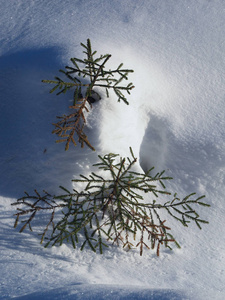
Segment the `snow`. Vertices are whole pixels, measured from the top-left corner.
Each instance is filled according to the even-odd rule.
[[[0,40],[0,108],[1,112],[0,125],[1,144],[0,151],[0,263],[0,299],[219,299],[225,299],[224,213],[225,155],[225,91],[224,84],[225,74],[224,41],[225,25],[225,5],[223,0],[199,0],[167,1],[144,0],[140,1],[124,0],[85,1],[71,0],[38,1],[12,0],[8,1],[0,0],[1,7]],[[138,157],[141,168],[145,170],[154,165],[157,171],[166,170],[166,174],[175,178],[168,188],[182,196],[195,192],[199,195],[205,194],[211,208],[202,208],[201,216],[211,222],[200,230],[194,225],[186,229],[173,220],[168,221],[182,248],[172,251],[162,250],[159,259],[154,252],[145,251],[142,257],[135,251],[126,252],[118,247],[108,248],[102,256],[86,249],[82,252],[67,245],[45,249],[40,245],[37,233],[27,231],[22,234],[13,228],[15,208],[10,205],[26,191],[45,189],[57,194],[59,184],[72,189],[71,180],[81,173],[85,175],[92,171],[98,155],[113,151],[127,156],[130,145]],[[122,63],[135,71],[130,77],[135,87],[128,99],[130,106],[117,102],[113,97],[99,101],[88,118],[88,135],[96,148],[96,153],[88,149],[72,148],[67,152],[63,151],[63,145],[57,145],[51,131],[55,117],[67,109],[67,95],[59,97],[49,94],[49,86],[41,83],[41,79],[50,79],[57,75],[58,70],[68,64],[70,57],[81,56],[80,42],[85,43],[87,38],[91,39],[93,48],[100,54],[111,53],[113,58],[108,62],[111,68]]]

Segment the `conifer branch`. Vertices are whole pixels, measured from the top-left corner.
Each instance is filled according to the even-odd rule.
[[[80,143],[82,148],[86,144],[93,152],[95,149],[90,143],[87,136],[84,131],[86,120],[85,113],[89,111],[92,107],[92,103],[95,102],[96,98],[101,99],[100,95],[95,92],[95,87],[103,88],[106,92],[107,97],[109,97],[109,90],[114,91],[118,98],[118,102],[122,100],[125,104],[129,104],[124,94],[125,90],[129,94],[134,87],[132,83],[130,83],[126,86],[120,84],[125,80],[128,80],[128,74],[134,71],[133,70],[125,69],[121,69],[124,64],[120,64],[115,70],[108,70],[104,67],[111,56],[110,54],[100,55],[97,59],[95,56],[97,52],[92,50],[90,41],[88,38],[86,46],[82,42],[81,45],[85,50],[83,52],[87,58],[81,59],[75,58],[71,58],[72,66],[66,66],[64,70],[59,70],[66,78],[67,81],[55,76],[55,80],[42,80],[42,82],[55,85],[50,91],[50,93],[57,91],[57,95],[64,94],[69,90],[74,90],[73,101],[73,105],[68,108],[72,111],[66,115],[61,116],[56,118],[60,119],[57,123],[53,123],[55,129],[51,132],[60,138],[56,142],[58,143],[65,142],[65,150],[68,150],[71,142],[75,147],[77,144],[74,136],[77,135],[78,143]]]
[[[152,194],[158,199],[162,193],[170,198],[172,194],[165,190],[165,182],[173,178],[164,175],[164,171],[151,177],[150,172],[144,173],[139,173],[132,170],[133,166],[137,160],[130,148],[131,156],[126,158],[120,158],[119,155],[110,153],[104,156],[99,156],[99,163],[93,165],[105,172],[105,176],[92,172],[88,177],[81,175],[79,179],[74,179],[73,182],[81,182],[85,184],[84,190],[78,192],[75,188],[72,192],[60,186],[63,192],[60,196],[51,195],[46,192],[41,196],[36,190],[34,195],[27,194],[12,204],[18,206],[16,216],[14,227],[17,227],[19,220],[24,224],[21,228],[20,232],[24,231],[27,226],[32,230],[32,223],[35,217],[42,212],[50,211],[49,220],[44,228],[41,238],[41,243],[46,242],[45,247],[52,245],[61,245],[65,242],[70,242],[75,249],[78,245],[82,250],[85,246],[89,246],[94,252],[98,251],[103,254],[103,247],[108,247],[109,243],[119,245],[128,250],[138,248],[141,256],[143,253],[144,249],[155,249],[158,256],[162,245],[172,250],[172,243],[179,247],[179,244],[170,232],[170,227],[166,225],[166,220],[161,218],[160,213],[161,209],[167,211],[169,216],[180,222],[184,226],[188,226],[189,222],[193,222],[201,229],[200,224],[209,223],[201,218],[195,208],[201,206],[209,207],[208,203],[202,202],[203,196],[196,198],[194,193],[188,195],[182,199],[178,198],[176,194],[169,200],[163,204],[161,198],[160,202],[155,200],[151,203],[145,203],[143,196],[143,192]],[[61,211],[62,217],[58,222],[54,222],[55,214],[56,211]],[[161,189],[157,187],[161,185]]]

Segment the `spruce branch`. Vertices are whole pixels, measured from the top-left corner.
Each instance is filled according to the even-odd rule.
[[[88,177],[83,175],[71,181],[75,183],[82,182],[85,187],[81,192],[75,189],[71,192],[61,186],[62,194],[57,196],[45,192],[42,196],[35,190],[35,195],[27,194],[12,204],[18,206],[14,228],[18,226],[19,220],[24,224],[19,231],[24,231],[27,226],[32,230],[32,223],[39,213],[50,211],[49,220],[44,228],[41,238],[41,243],[46,242],[45,247],[52,245],[61,245],[65,242],[70,242],[75,249],[78,245],[81,250],[88,245],[93,251],[103,253],[103,249],[111,244],[120,245],[127,250],[138,248],[141,256],[145,249],[155,249],[158,256],[162,245],[172,250],[172,244],[181,247],[170,231],[170,227],[166,225],[166,220],[160,216],[161,210],[168,211],[168,215],[187,227],[189,223],[193,222],[201,229],[200,223],[204,224],[209,223],[201,218],[195,208],[201,206],[210,207],[203,200],[204,196],[198,197],[193,193],[183,198],[178,198],[176,194],[169,200],[163,203],[164,199],[159,199],[162,194],[171,198],[171,193],[166,190],[165,183],[173,178],[165,176],[163,171],[153,176],[148,173],[139,173],[132,170],[137,160],[130,147],[130,157],[124,158],[116,154],[110,153],[104,156],[99,156],[99,162],[94,165],[101,173],[92,172]],[[145,201],[147,193],[154,195],[157,199],[150,203]],[[58,222],[54,222],[56,211],[61,211],[62,217]]]
[[[87,136],[84,132],[86,121],[85,113],[90,111],[93,102],[95,102],[96,98],[101,99],[100,95],[94,91],[96,87],[103,88],[106,92],[108,98],[110,89],[117,95],[119,103],[122,99],[123,103],[129,104],[125,95],[124,92],[130,93],[130,92],[134,87],[132,83],[125,85],[122,84],[124,80],[128,80],[128,76],[133,70],[122,68],[123,64],[121,64],[114,70],[106,70],[106,64],[112,55],[108,54],[102,55],[96,58],[95,56],[98,51],[92,51],[90,39],[87,40],[87,45],[81,44],[84,49],[83,53],[85,54],[86,58],[82,59],[75,58],[71,58],[72,66],[66,66],[64,70],[59,70],[67,80],[64,80],[57,76],[54,80],[42,80],[42,82],[54,85],[50,92],[51,93],[57,91],[57,95],[64,94],[69,90],[73,90],[73,105],[68,108],[72,111],[66,115],[58,117],[59,121],[53,124],[56,128],[51,132],[60,138],[56,141],[57,143],[66,142],[65,150],[68,150],[71,142],[76,147],[75,135],[76,133],[78,141],[82,147],[86,144],[93,152],[95,149],[88,140]]]

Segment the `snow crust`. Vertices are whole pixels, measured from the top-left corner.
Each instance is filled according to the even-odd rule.
[[[1,113],[0,124],[1,145],[0,150],[0,299],[219,299],[225,299],[224,210],[225,160],[225,91],[224,84],[225,74],[224,41],[225,27],[225,4],[223,0],[204,0],[162,1],[148,0],[136,1],[128,0],[98,1],[58,0],[50,1],[0,0],[1,7],[0,40],[0,109]],[[112,152],[127,155],[131,145],[139,160],[139,168],[145,170],[153,166],[161,172],[164,168],[168,175],[175,178],[168,188],[182,197],[192,192],[206,195],[206,200],[211,205],[211,209],[202,209],[201,216],[211,222],[200,231],[195,225],[185,230],[174,220],[167,220],[182,247],[171,252],[164,250],[159,258],[152,252],[144,252],[143,258],[136,252],[126,252],[116,247],[109,248],[103,255],[95,254],[87,249],[81,252],[67,245],[45,249],[41,246],[37,235],[28,231],[20,235],[13,227],[15,209],[10,204],[23,195],[24,190],[30,192],[35,188],[57,193],[59,184],[72,189],[71,179],[93,171],[92,164],[96,162],[98,154]],[[93,109],[88,119],[89,136],[96,147],[95,153],[88,149],[72,148],[65,154],[62,145],[55,145],[55,137],[51,135],[51,123],[55,121],[55,116],[67,110],[67,95],[59,97],[48,94],[49,86],[42,84],[40,80],[53,78],[59,70],[69,63],[70,57],[81,56],[80,42],[85,43],[87,38],[91,39],[93,48],[100,54],[111,53],[113,58],[108,62],[110,67],[116,67],[121,63],[135,71],[130,78],[136,87],[128,98],[130,106],[117,102],[114,98],[101,100]]]

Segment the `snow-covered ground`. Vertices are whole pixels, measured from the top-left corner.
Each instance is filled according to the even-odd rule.
[[[225,21],[225,0],[137,0],[63,0],[0,0],[1,14],[0,21],[0,134],[1,138],[0,161],[0,299],[217,299],[225,299],[225,241],[224,237],[225,136]],[[126,252],[116,247],[108,248],[103,255],[95,254],[90,249],[75,250],[69,245],[45,249],[40,245],[37,234],[27,231],[20,235],[13,227],[15,207],[10,204],[23,195],[24,190],[43,189],[56,193],[60,184],[71,189],[71,178],[91,172],[98,155],[113,151],[125,156],[128,152],[130,145],[139,159],[140,166],[145,170],[154,165],[160,171],[165,169],[168,175],[175,178],[168,188],[182,197],[194,191],[199,195],[205,194],[211,208],[202,208],[201,216],[211,222],[200,230],[194,225],[186,229],[173,220],[167,220],[182,247],[173,251],[162,250],[159,259],[154,252],[146,251],[142,257],[135,251]],[[136,87],[128,98],[130,103],[129,107],[113,98],[98,102],[89,116],[89,136],[96,148],[96,153],[72,147],[67,153],[62,150],[64,146],[55,144],[55,136],[51,135],[52,121],[67,108],[67,97],[58,97],[48,93],[49,86],[41,83],[41,79],[52,79],[60,69],[69,63],[70,57],[81,57],[80,42],[86,43],[87,37],[91,39],[93,48],[100,54],[111,53],[113,58],[108,62],[110,67],[117,66],[121,63],[135,71],[130,78]]]

